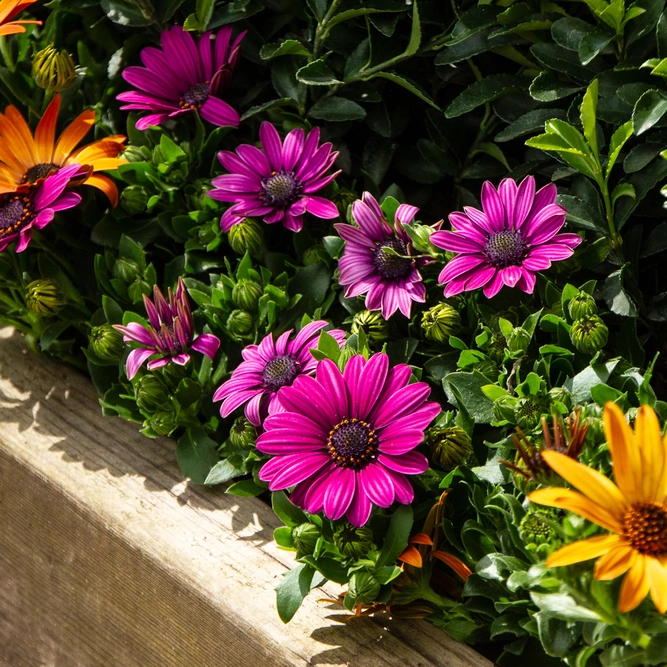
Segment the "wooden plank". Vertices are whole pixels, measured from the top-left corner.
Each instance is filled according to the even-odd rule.
[[[388,618],[358,619],[342,627],[337,609],[317,602],[312,594],[290,624],[283,625],[275,612],[273,587],[293,558],[272,542],[272,530],[280,524],[269,508],[257,499],[240,499],[184,482],[175,460],[173,441],[144,439],[130,423],[101,417],[94,389],[85,377],[26,351],[22,337],[7,328],[0,331],[0,661],[12,667],[51,665],[229,666],[234,667],[328,665],[363,667],[484,667],[492,664],[425,622],[392,621]],[[331,584],[329,595],[340,590]]]

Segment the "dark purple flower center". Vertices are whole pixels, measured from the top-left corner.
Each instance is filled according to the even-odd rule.
[[[527,246],[519,230],[509,229],[504,230],[490,235],[485,248],[485,253],[490,264],[497,268],[503,268],[512,265],[520,265],[526,256]]]
[[[301,363],[292,355],[288,354],[275,357],[267,363],[262,373],[262,378],[265,385],[272,391],[276,391],[280,388],[287,385],[291,385],[301,370]]]
[[[182,95],[180,102],[180,108],[200,109],[210,96],[210,86],[208,82],[197,84],[189,88],[189,90]]]
[[[263,199],[269,204],[278,208],[285,208],[298,200],[301,195],[303,190],[303,186],[295,177],[294,172],[288,172],[282,170],[279,172],[272,172],[271,176],[263,179],[261,184]]]
[[[413,263],[412,259],[405,257],[407,250],[405,243],[401,239],[395,238],[384,243],[376,249],[373,259],[373,262],[378,272],[384,279],[398,279],[406,277],[410,274],[413,268]]]
[[[40,163],[29,168],[24,175],[22,179],[22,183],[35,183],[39,180],[47,177],[60,168],[59,166],[53,163]]]
[[[378,443],[374,431],[367,422],[355,418],[349,419],[345,418],[330,431],[327,443],[327,448],[336,465],[343,468],[351,468],[359,470],[377,458]]]
[[[0,207],[0,238],[19,231],[29,220],[33,216],[32,205],[30,198],[23,196],[16,196]]]

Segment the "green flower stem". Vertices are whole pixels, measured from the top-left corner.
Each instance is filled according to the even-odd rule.
[[[2,35],[4,36],[0,36],[0,52],[6,65],[10,72],[14,72],[16,67],[15,63],[11,54],[7,43],[6,36]]]
[[[342,0],[332,0],[331,4],[322,20],[318,24],[316,31],[314,43],[312,60],[316,60],[318,58],[324,41],[327,37],[330,31],[329,22],[335,13]]]

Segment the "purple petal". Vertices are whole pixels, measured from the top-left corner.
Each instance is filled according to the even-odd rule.
[[[326,516],[332,520],[336,520],[343,516],[347,511],[355,494],[356,484],[355,473],[352,469],[346,468],[338,468],[330,474],[327,480],[327,489],[324,496],[324,511]]]
[[[398,456],[394,456],[383,454],[378,454],[378,462],[390,469],[403,474],[422,474],[428,467],[428,461],[426,457],[419,452],[412,451]]]
[[[381,507],[388,507],[394,502],[395,493],[392,479],[382,465],[376,463],[368,465],[359,471],[358,476],[359,485],[361,489],[372,502]]]
[[[319,470],[331,460],[328,454],[324,452],[314,452],[295,455],[276,457],[290,460],[289,464],[282,467],[271,480],[269,487],[271,491],[280,490],[293,486],[303,481]],[[260,470],[260,479],[265,479],[262,475],[266,466]]]
[[[307,195],[302,198],[306,203],[306,208],[308,212],[322,219],[332,219],[337,218],[340,216],[338,209],[334,203],[322,197],[310,195]]]
[[[415,429],[411,430],[405,430],[400,433],[388,438],[382,433],[378,439],[378,447],[380,452],[392,455],[401,455],[411,451],[424,442],[424,431],[420,429]]]
[[[372,504],[364,492],[359,491],[354,496],[347,513],[347,519],[351,525],[358,527],[364,526],[368,522],[372,509]]]
[[[389,469],[385,469],[391,478],[393,483],[396,497],[396,501],[402,504],[411,504],[414,499],[414,490],[407,478],[402,474]]]
[[[389,364],[389,359],[387,354],[379,353],[372,356],[365,365],[360,373],[355,393],[354,400],[350,405],[351,411],[351,416],[364,419],[370,414],[384,386],[387,376]]]
[[[238,127],[240,120],[239,113],[225,101],[213,96],[209,97],[200,109],[200,115],[206,120],[218,126],[224,127],[225,126]]]
[[[411,205],[405,204],[401,204],[396,211],[395,215],[395,219],[399,221],[402,224],[409,224],[418,212],[419,208]]]
[[[126,362],[126,373],[129,380],[132,380],[137,373],[139,369],[148,358],[155,354],[155,349],[138,348],[131,351]]]
[[[299,157],[303,148],[305,134],[302,128],[298,128],[290,131],[285,138],[283,149],[283,168],[288,172],[293,171]]]
[[[513,220],[515,229],[520,229],[525,221],[532,207],[535,197],[535,180],[533,176],[529,174],[520,184],[517,192]]]
[[[485,248],[482,244],[472,239],[468,238],[457,232],[445,231],[439,231],[433,233],[430,237],[431,242],[435,245],[446,250],[454,252],[473,253],[478,254]]]
[[[424,382],[419,382],[403,387],[390,396],[378,410],[374,418],[374,427],[381,428],[398,419],[410,414],[423,405],[430,394],[431,390],[430,386]]]
[[[261,124],[259,134],[262,147],[268,159],[273,171],[277,172],[281,170],[283,166],[283,157],[282,146],[279,134],[271,122],[266,121]]]
[[[479,254],[471,255],[458,255],[449,261],[438,277],[438,283],[444,284],[458,277],[467,272],[480,266],[488,261],[485,255]]]
[[[317,367],[317,381],[321,384],[328,396],[337,415],[337,421],[341,421],[350,415],[348,393],[346,384],[340,371],[337,366],[329,359],[325,359],[320,361]],[[351,416],[356,416],[353,410]]]
[[[482,207],[490,224],[494,231],[501,231],[505,226],[505,211],[499,194],[490,182],[486,181],[483,185],[481,195]]]
[[[250,168],[255,170],[259,176],[268,177],[271,172],[271,168],[267,159],[263,152],[256,147],[248,144],[244,144],[237,147],[236,150],[237,154],[250,166]]]
[[[201,353],[212,359],[214,358],[220,345],[220,341],[219,338],[211,334],[202,334],[195,339],[190,346],[192,349]]]

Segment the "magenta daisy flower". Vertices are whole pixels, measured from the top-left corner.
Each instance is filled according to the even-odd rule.
[[[259,345],[249,345],[242,351],[243,361],[233,372],[231,377],[217,389],[213,397],[214,401],[223,400],[220,409],[221,416],[226,418],[238,407],[245,404],[245,415],[253,425],[260,426],[270,410],[274,412],[280,409],[277,395],[279,389],[292,384],[298,376],[314,373],[317,362],[309,350],[316,347],[321,330],[329,323],[325,321],[313,321],[302,328],[292,340],[291,336],[293,330],[286,331],[275,342],[272,333],[265,337]],[[345,337],[345,331],[333,330],[328,332],[340,345]]]
[[[45,179],[41,185],[32,192],[18,193],[6,195],[0,203],[0,251],[4,250],[11,242],[18,240],[16,247],[16,253],[24,251],[28,246],[32,238],[33,230],[42,229],[52,221],[56,212],[74,207],[81,201],[81,196],[72,192],[64,192],[72,180],[86,175],[89,171],[76,164],[62,168]]]
[[[361,200],[355,201],[352,207],[352,214],[359,228],[346,224],[335,225],[339,234],[346,242],[344,254],[339,262],[340,284],[346,286],[345,297],[349,298],[366,294],[366,309],[371,310],[380,310],[386,320],[399,309],[406,317],[410,317],[412,301],[425,302],[425,287],[417,267],[421,262],[411,257],[410,239],[403,226],[411,222],[419,209],[406,204],[400,205],[396,211],[393,226],[389,223],[375,198],[369,192],[364,192]]]
[[[440,405],[428,401],[430,387],[421,381],[410,385],[411,368],[404,364],[389,369],[388,356],[379,352],[366,361],[360,354],[352,357],[342,374],[332,361],[325,359],[318,364],[315,377],[302,376],[278,393],[284,412],[270,415],[264,423],[265,432],[257,439],[257,450],[274,457],[258,472],[261,480],[268,481],[271,491],[295,487],[291,494],[291,501],[311,513],[323,511],[327,517],[334,520],[346,515],[351,525],[362,526],[368,521],[373,504],[387,508],[396,500],[404,505],[412,502],[414,493],[406,475],[422,474],[428,467],[427,458],[414,449],[424,441],[424,430],[440,411]]]
[[[126,364],[127,379],[132,379],[146,360],[152,356],[159,355],[148,363],[148,370],[154,370],[173,362],[179,365],[186,365],[190,359],[189,350],[195,350],[213,359],[220,345],[219,338],[210,334],[194,335],[194,324],[185,286],[181,277],[175,295],[169,287],[167,301],[158,287],[154,286],[154,301],[144,295],[144,303],[150,324],[143,326],[136,322],[130,322],[127,326],[113,325],[115,329],[123,333],[125,342],[137,342],[142,346],[132,350],[128,356]]]
[[[460,254],[449,261],[439,276],[439,283],[446,284],[445,297],[484,287],[484,294],[489,298],[495,296],[503,286],[517,287],[527,293],[532,293],[536,282],[535,272],[548,269],[552,262],[569,258],[582,240],[579,235],[571,233],[558,233],[565,223],[566,212],[564,208],[554,203],[557,193],[556,185],[550,184],[535,192],[535,179],[529,175],[517,186],[513,179],[502,179],[497,191],[489,181],[484,183],[481,196],[483,212],[471,207],[464,207],[465,213],[452,212],[449,216],[453,231],[438,231],[429,238],[435,246]]]
[[[140,56],[145,67],[134,66],[128,67],[122,73],[123,79],[140,90],[120,93],[116,99],[128,103],[121,107],[122,110],[144,110],[154,112],[139,119],[136,124],[137,129],[144,130],[153,125],[160,125],[168,119],[198,110],[202,118],[218,126],[238,126],[240,119],[239,114],[223,98],[229,87],[240,56],[240,43],[245,33],[241,33],[231,45],[232,29],[228,26],[220,29],[212,42],[211,32],[203,33],[196,42],[191,33],[184,31],[180,25],[160,33],[161,49],[150,47],[142,49]]]
[[[322,189],[337,177],[340,171],[327,175],[338,154],[332,151],[332,143],[325,143],[318,147],[320,133],[319,128],[312,129],[307,136],[301,128],[290,131],[282,143],[277,131],[270,122],[263,122],[260,128],[261,150],[251,145],[245,144],[238,147],[236,153],[221,151],[218,155],[220,162],[229,173],[214,178],[212,182],[215,189],[208,192],[209,196],[221,202],[234,202],[222,215],[220,223],[222,230],[226,232],[245,217],[262,217],[265,223],[270,224],[281,222],[288,229],[297,232],[303,228],[303,216],[306,211],[320,218],[331,219],[340,216],[337,207],[330,200],[312,194]]]

